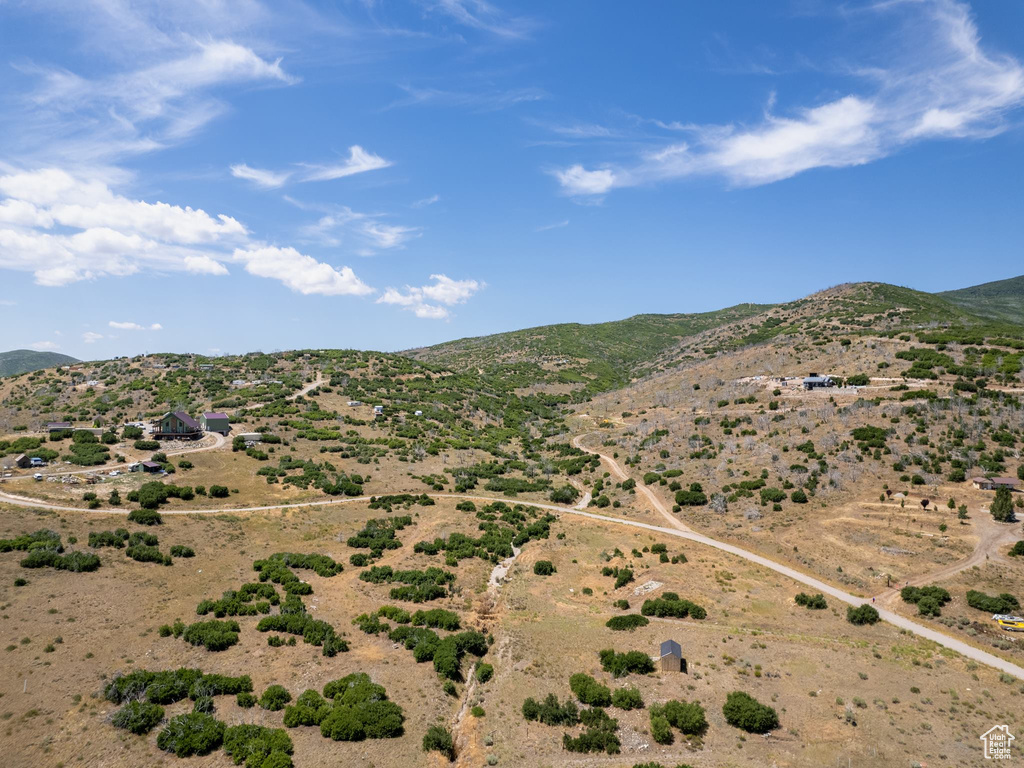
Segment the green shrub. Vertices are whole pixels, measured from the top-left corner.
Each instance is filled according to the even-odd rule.
[[[448,729],[438,725],[433,725],[428,729],[423,738],[422,743],[422,748],[424,752],[436,751],[442,754],[450,761],[455,760],[455,748],[451,732]]]
[[[649,621],[645,616],[634,614],[627,614],[613,617],[606,622],[606,627],[616,631],[632,631],[640,627],[649,625]]]
[[[1019,556],[1024,555],[1024,540],[1018,540],[1014,545],[1008,553],[1009,556],[1015,557]]]
[[[644,702],[638,689],[634,688],[624,688],[613,691],[611,702],[614,707],[625,710],[639,709],[644,707]]]
[[[285,730],[269,728],[254,724],[243,724],[226,728],[223,737],[223,749],[233,760],[237,766],[245,762],[247,768],[266,768],[268,759],[276,755],[271,765],[291,766],[290,756],[293,752],[292,741]],[[282,762],[281,757],[287,758],[287,762]]]
[[[258,702],[261,708],[271,711],[278,711],[284,709],[285,705],[291,701],[291,695],[283,686],[274,684],[268,687],[261,696]]]
[[[112,724],[117,727],[139,735],[148,733],[162,721],[164,716],[164,708],[158,705],[141,701],[131,701],[116,712],[112,719]]]
[[[641,615],[648,616],[683,618],[689,617],[700,620],[706,618],[706,609],[688,600],[682,600],[672,593],[665,593],[659,598],[646,600],[641,608]]]
[[[556,572],[556,569],[552,562],[548,560],[537,560],[533,566],[533,572],[535,575],[548,576]]]
[[[217,498],[228,498],[230,491],[226,486],[218,485],[211,485],[208,492],[210,497]]]
[[[690,702],[671,700],[662,705],[652,708],[652,714],[663,716],[671,726],[676,728],[686,735],[697,735],[703,733],[707,728],[707,722],[704,708],[697,702]]]
[[[592,677],[583,673],[576,673],[569,678],[570,689],[580,702],[589,706],[605,707],[611,705],[611,693],[608,687],[600,684]]]
[[[797,604],[806,608],[814,610],[820,610],[828,608],[826,600],[822,594],[818,593],[814,595],[808,595],[802,592],[796,595],[794,599]]]
[[[1018,611],[1020,607],[1019,601],[1010,593],[1002,593],[994,597],[975,590],[969,590],[966,594],[967,604],[973,608],[994,614],[1009,614]]]
[[[476,665],[474,674],[479,683],[487,683],[493,676],[494,669],[492,665],[487,663],[479,662]]]
[[[617,678],[630,674],[647,674],[654,671],[654,664],[649,655],[639,651],[633,651],[622,653],[618,653],[611,649],[606,649],[599,652],[599,657],[603,669]]]
[[[655,742],[664,745],[672,744],[674,740],[674,736],[670,725],[666,718],[660,715],[655,715],[652,708],[650,718],[650,725],[651,735]]]
[[[530,721],[538,721],[546,725],[563,725],[572,726],[577,724],[579,720],[579,711],[575,702],[570,699],[566,700],[565,704],[559,704],[557,697],[553,694],[549,694],[544,701],[539,703],[532,698],[528,698],[523,702],[522,711],[524,718]]]
[[[152,509],[140,509],[131,511],[128,516],[128,521],[144,525],[157,525],[162,524],[162,518],[159,513]]]
[[[208,754],[221,745],[226,727],[224,723],[215,719],[209,714],[192,712],[172,718],[157,737],[157,745],[161,750],[173,753],[179,757]]]
[[[850,605],[847,609],[847,621],[855,625],[874,624],[880,620],[879,612],[869,604],[864,604],[856,608]]]
[[[194,557],[195,553],[192,548],[184,545],[173,545],[170,549],[170,555],[173,557],[189,558]]]
[[[236,702],[239,707],[246,709],[254,707],[257,702],[257,697],[253,694],[249,692],[243,692],[236,695]]]
[[[90,532],[88,536],[88,546],[95,548],[107,547],[122,548],[125,546],[125,542],[129,539],[129,532],[125,529],[119,528],[114,531],[108,531]]]
[[[195,646],[202,646],[211,651],[222,651],[234,645],[238,642],[240,628],[237,622],[233,621],[209,620],[194,623],[185,628],[182,637],[189,644]]]
[[[773,708],[762,704],[745,692],[735,691],[727,694],[727,700],[722,709],[727,723],[750,733],[764,734],[779,727],[778,715]]]

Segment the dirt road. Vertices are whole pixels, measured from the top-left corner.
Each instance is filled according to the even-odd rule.
[[[293,400],[299,397],[307,394],[318,387],[323,383],[323,373],[318,371],[315,380],[311,383],[308,384],[301,389],[285,398],[287,400]]]
[[[669,528],[636,521],[593,513],[579,509],[543,503],[527,502],[531,506],[577,516],[608,524],[626,526],[677,537],[723,551],[781,574],[797,582],[852,606],[859,606],[867,602],[865,598],[855,596],[802,572],[741,548],[677,526]],[[968,658],[1024,680],[1024,668],[999,657],[911,620],[882,607],[876,606],[882,619],[898,627],[958,653]],[[363,497],[255,507],[196,510],[162,510],[161,514],[181,515],[196,514],[222,514],[265,511],[333,505],[369,501],[371,497]],[[0,501],[23,506],[91,514],[127,514],[129,510],[109,509],[90,511],[75,507],[62,506],[42,501],[0,492]],[[490,502],[509,500],[483,496],[441,493],[429,495],[435,498],[468,499]],[[613,458],[606,460],[610,468],[618,469],[617,477],[625,476]],[[665,514],[670,515],[662,503],[653,505]]]
[[[691,529],[673,515],[663,500],[644,484],[638,483],[636,487],[637,492],[644,498],[675,528],[681,531],[690,531]],[[582,442],[585,438],[594,433],[587,433],[574,437],[572,443],[575,447],[598,455],[608,468],[611,474],[619,482],[626,480],[629,476],[612,456],[603,453],[596,449],[583,447]]]
[[[907,584],[911,586],[921,586],[938,583],[954,576],[958,573],[991,560],[1007,564],[1012,562],[1006,553],[1020,537],[1017,526],[1005,523],[996,522],[985,509],[975,515],[972,523],[978,533],[978,541],[973,552],[966,558],[939,569],[911,579],[905,584],[899,584],[876,596],[879,603],[889,606],[898,598],[900,589]]]

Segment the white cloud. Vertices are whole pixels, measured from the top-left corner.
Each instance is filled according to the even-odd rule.
[[[291,176],[291,172],[276,172],[263,169],[253,168],[245,164],[237,164],[230,166],[231,173],[234,177],[246,180],[251,181],[257,186],[265,189],[276,188],[284,185]]]
[[[364,149],[356,144],[349,148],[349,158],[341,163],[321,165],[311,164],[299,164],[303,170],[295,172],[291,171],[276,171],[254,168],[244,164],[237,164],[229,167],[234,177],[250,181],[260,188],[268,189],[281,187],[291,180],[299,182],[328,181],[370,171],[391,167],[392,162]]]
[[[615,185],[616,179],[615,175],[611,170],[605,169],[590,171],[584,169],[582,165],[577,164],[566,169],[554,172],[563,188],[568,193],[574,195],[598,195],[606,193]]]
[[[236,249],[233,256],[236,261],[241,262],[250,274],[279,280],[294,291],[306,295],[365,295],[373,292],[372,288],[361,281],[348,266],[337,268],[317,260],[290,247],[265,246],[248,249]]]
[[[156,331],[164,329],[160,323],[154,323],[148,326],[149,327],[130,321],[109,321],[108,324],[109,327],[121,330],[140,331]]]
[[[29,344],[29,347],[37,351],[53,351],[59,349],[59,345],[51,341],[39,341]]]
[[[92,331],[88,331],[82,334],[82,339],[84,343],[89,344],[95,343],[95,342],[104,338],[103,335]]]
[[[382,215],[355,211],[346,206],[311,206],[289,197],[285,199],[304,210],[315,210],[324,213],[315,223],[304,227],[301,232],[311,240],[330,246],[349,245],[355,253],[365,256],[373,255],[376,251],[403,247],[409,240],[419,236],[421,232],[419,227],[387,224],[381,221]]]
[[[566,194],[577,196],[600,196],[612,189],[700,175],[720,176],[737,185],[750,186],[775,182],[814,168],[840,168],[864,164],[887,156],[916,141],[940,138],[985,138],[1007,130],[1006,113],[1024,104],[1024,68],[1016,58],[984,49],[967,6],[954,0],[936,0],[926,3],[881,3],[868,9],[888,22],[890,14],[901,14],[903,49],[886,50],[892,65],[852,72],[874,84],[874,89],[860,94],[851,93],[816,106],[793,109],[791,116],[773,114],[774,98],[761,122],[748,127],[735,124],[698,126],[672,123],[670,128],[692,134],[692,142],[668,144],[643,154],[633,163],[590,170],[579,164],[554,172]]]
[[[326,181],[388,167],[393,163],[356,145],[352,145],[349,150],[349,156],[347,160],[341,163],[326,165],[304,165],[307,170],[302,179],[304,181]]]
[[[211,215],[202,210],[162,202],[150,203],[116,194],[101,180],[76,176],[58,167],[0,175],[0,268],[34,273],[37,284],[54,286],[107,276],[120,276],[147,271],[181,271],[203,274],[227,274],[227,269],[219,262],[228,256],[221,249],[248,241],[247,229],[234,218],[223,215]]]
[[[418,236],[419,228],[396,225],[392,225],[371,221],[364,224],[362,231],[371,242],[374,247],[381,249],[388,249],[401,246],[410,238]]]
[[[422,208],[430,206],[436,203],[440,200],[440,196],[437,193],[428,197],[415,201],[410,205],[414,208]]]
[[[413,312],[417,317],[428,319],[445,319],[450,316],[449,307],[464,303],[476,293],[485,287],[484,283],[473,280],[453,280],[442,274],[434,274],[429,277],[435,283],[418,287],[406,286],[404,292],[390,287],[377,299],[377,303],[396,305]]]
[[[536,228],[535,232],[542,232],[551,230],[559,228],[563,228],[569,225],[569,219],[564,219],[564,220],[550,224],[541,226]]]
[[[66,164],[95,164],[126,156],[149,152],[177,144],[190,137],[229,108],[210,92],[216,89],[253,83],[292,84],[298,80],[283,70],[280,59],[267,60],[252,49],[230,40],[211,39],[209,30],[200,38],[177,36],[161,49],[143,52],[131,60],[136,67],[90,78],[67,70],[20,65],[19,72],[37,83],[15,128],[18,137],[10,150],[23,158]]]
[[[220,275],[226,275],[229,273],[227,268],[222,264],[209,256],[201,254],[199,255],[186,255],[183,260],[182,264],[185,271],[194,274]]]

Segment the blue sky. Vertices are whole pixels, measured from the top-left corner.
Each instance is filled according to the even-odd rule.
[[[580,0],[526,3],[438,0],[318,2],[239,0],[0,0],[0,310],[5,348],[52,349],[91,359],[149,351],[234,352],[312,347],[395,349],[554,322],[597,322],[645,312],[700,312],[740,303],[785,301],[840,282],[875,279],[934,291],[1023,274],[1021,200],[1024,4],[1009,0],[970,5],[949,0],[633,3]]]

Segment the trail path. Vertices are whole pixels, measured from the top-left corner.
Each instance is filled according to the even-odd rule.
[[[859,606],[867,602],[865,598],[853,595],[805,573],[734,545],[695,532],[680,523],[666,527],[589,512],[579,509],[538,502],[525,502],[534,507],[585,518],[606,524],[625,526],[680,538],[720,550],[778,573],[810,588],[853,606]],[[882,607],[876,606],[881,618],[893,625],[958,653],[968,658],[1024,680],[1024,668],[956,638],[944,634]],[[254,507],[193,510],[172,510],[160,511],[165,515],[203,515],[254,512],[307,507],[320,507],[369,501],[371,497],[370,496]],[[128,510],[120,509],[86,510],[0,492],[0,501],[23,506],[89,514],[128,514]],[[462,500],[470,499],[488,502],[509,501],[505,499],[469,494],[435,493],[432,497]],[[613,458],[600,454],[614,476],[624,479],[627,475]],[[664,516],[671,517],[670,513],[655,495],[639,483],[637,489],[648,490],[645,495]]]

